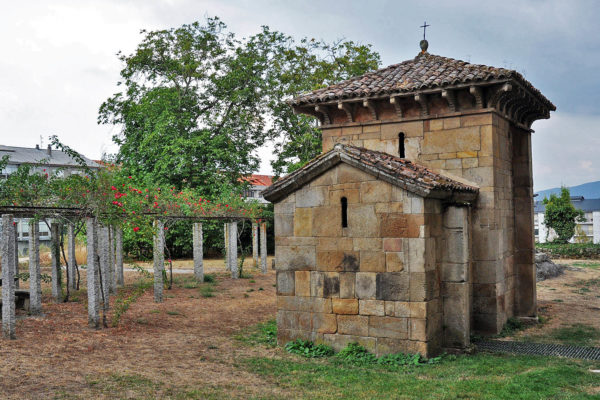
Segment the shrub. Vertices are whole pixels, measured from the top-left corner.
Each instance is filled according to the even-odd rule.
[[[536,243],[536,250],[546,253],[552,258],[592,259],[600,259],[600,244],[584,243],[568,243],[564,244],[560,243]]]
[[[320,344],[316,345],[312,342],[299,339],[290,342],[285,345],[286,350],[291,353],[300,355],[304,357],[311,358],[319,358],[326,357],[330,356],[334,354],[333,348],[324,344]]]

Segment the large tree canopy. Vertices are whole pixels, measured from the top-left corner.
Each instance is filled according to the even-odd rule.
[[[311,38],[295,42],[291,37],[264,27],[260,33],[245,39],[237,39],[218,18],[209,18],[204,24],[196,23],[166,30],[143,32],[144,38],[131,55],[118,54],[125,67],[121,72],[123,91],[111,96],[100,108],[99,123],[118,125],[122,130],[112,138],[120,147],[115,161],[121,164],[125,172],[157,183],[202,189],[208,196],[223,184],[234,184],[240,176],[255,171],[259,163],[256,150],[270,140],[275,140],[277,160],[272,164],[277,173],[289,172],[320,153],[321,143],[314,118],[294,114],[284,101],[296,95],[379,67],[379,55],[368,46],[342,41],[331,45]]]

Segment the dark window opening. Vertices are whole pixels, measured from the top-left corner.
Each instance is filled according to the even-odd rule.
[[[400,159],[401,158],[405,158],[405,136],[403,132],[402,132],[398,134],[399,143],[399,147],[398,151]]]
[[[342,197],[341,200],[341,204],[342,216],[341,214],[342,222],[342,227],[345,228],[348,226],[347,217],[347,199],[346,197]]]

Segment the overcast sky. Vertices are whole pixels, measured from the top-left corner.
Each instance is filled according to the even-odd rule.
[[[381,55],[384,66],[415,57],[423,31],[418,27],[426,20],[431,26],[427,31],[429,52],[472,62],[515,69],[522,73],[558,107],[550,119],[534,122],[533,149],[534,184],[537,190],[565,184],[569,186],[600,179],[600,27],[600,1],[511,1],[363,1],[342,0],[338,1],[180,0],[62,0],[26,1],[0,0],[0,42],[2,46],[0,61],[0,144],[32,147],[53,134],[90,158],[99,158],[103,153],[117,151],[111,139],[116,128],[96,124],[99,105],[115,92],[121,66],[115,54],[120,50],[126,53],[132,52],[141,38],[139,31],[174,27],[210,16],[218,16],[239,36],[252,35],[264,24],[298,38],[306,36],[331,41],[342,38],[371,44]],[[266,149],[261,172],[270,173],[270,150]]]

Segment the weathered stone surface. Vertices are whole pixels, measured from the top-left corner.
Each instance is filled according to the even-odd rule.
[[[335,206],[327,207],[321,207],[313,209],[313,218],[315,222],[313,225],[313,236],[322,237],[337,237],[341,236],[342,229],[341,224],[341,208],[340,204]]]
[[[402,214],[390,213],[380,214],[381,227],[381,231],[380,233],[381,237],[385,237],[398,238],[405,237],[407,232],[407,220],[406,216]]]
[[[307,297],[311,295],[311,281],[310,277],[311,271],[295,271],[295,296],[305,296]]]
[[[351,299],[355,298],[355,282],[356,280],[355,273],[351,272],[339,272],[340,286],[340,298]]]
[[[313,313],[312,316],[312,329],[318,333],[327,334],[332,334],[337,332],[337,319],[335,314]]]
[[[279,295],[284,295],[293,296],[295,293],[295,271],[277,271],[276,275],[277,293]]]
[[[306,186],[296,192],[296,212],[298,212],[298,208],[307,207],[317,207],[325,205],[327,189],[322,187],[314,187]]]
[[[429,300],[433,298],[436,287],[436,276],[435,271],[430,271],[426,272],[410,272],[410,301],[425,301]]]
[[[378,251],[360,251],[360,272],[385,272],[386,268],[386,262],[385,253]]]
[[[359,314],[364,315],[385,316],[385,302],[382,300],[359,300]]]
[[[410,340],[426,341],[427,339],[426,333],[427,323],[426,319],[410,318],[409,321],[409,329],[410,331],[409,336]]]
[[[376,280],[379,274],[370,272],[358,272],[356,274],[355,293],[357,298],[362,299],[375,299],[377,294],[377,282]]]
[[[342,314],[353,315],[359,313],[359,303],[358,299],[341,299],[334,298],[332,301],[332,305],[333,313],[338,314]]]
[[[387,238],[383,239],[383,250],[386,252],[399,252],[403,251],[403,245],[402,238]]]
[[[268,258],[267,249],[267,231],[266,222],[261,222],[259,227],[260,233],[260,267],[262,275],[267,273],[267,256]]]
[[[478,151],[480,148],[480,140],[479,129],[478,125],[473,127],[469,127],[427,132],[424,133],[424,138],[422,148],[423,154],[445,153],[450,152],[467,151],[471,150]],[[431,124],[435,123],[432,119]]]
[[[353,245],[353,250],[358,251],[381,251],[382,245],[382,239],[378,238],[364,238],[358,237],[352,239]],[[362,266],[362,259],[361,261],[361,268]]]
[[[294,237],[305,237],[312,236],[313,228],[313,208],[298,208],[294,214],[292,228],[290,234],[293,232]],[[281,236],[285,236],[284,232]],[[278,234],[276,231],[276,235]]]
[[[324,271],[351,272],[358,271],[360,266],[359,259],[360,256],[358,252],[350,251],[317,251],[317,269]]]
[[[390,317],[380,316],[371,316],[369,319],[369,336],[376,337],[384,337],[400,339],[406,339],[408,336],[408,329],[407,318]]]
[[[310,296],[315,297],[324,297],[324,287],[325,273],[316,271],[310,271]]]
[[[378,300],[397,301],[409,301],[409,277],[408,273],[402,272],[387,272],[385,273],[380,273],[376,274],[376,297]]]
[[[368,203],[389,202],[391,198],[391,186],[389,183],[381,181],[368,181],[366,182],[362,182],[360,188],[360,197],[361,203]]]
[[[388,272],[399,272],[403,271],[404,267],[404,252],[385,252],[385,266],[386,266],[385,270]]]
[[[316,252],[314,246],[276,246],[276,257],[277,261],[276,268],[279,270],[297,270],[312,269],[316,268]]]
[[[371,352],[376,352],[376,339],[372,337],[359,336],[353,335],[346,335],[337,333],[339,334],[324,334],[324,339],[325,343],[329,344],[337,351],[341,350],[349,344],[354,342],[359,344],[364,347]]]
[[[295,226],[294,221],[296,218],[294,214],[275,214],[274,219],[275,231],[275,235],[282,237],[291,236],[295,234]],[[297,214],[302,215],[304,210],[312,210],[310,209],[298,209]],[[307,221],[305,220],[301,220],[305,223],[312,223],[312,218]],[[309,236],[313,233],[309,231],[309,234],[298,236]]]
[[[75,240],[74,223],[68,223],[67,228],[68,255],[68,279],[67,283],[70,289],[76,289],[76,273],[77,275],[75,264]],[[31,306],[31,300],[30,302],[30,308]]]
[[[334,272],[328,272],[324,274],[323,289],[323,297],[339,297],[340,289],[340,283],[339,274]]]
[[[164,259],[164,223],[160,219],[155,221],[154,248],[154,301],[158,303],[163,302],[163,293],[164,285],[163,281]]]
[[[60,227],[57,222],[51,222],[51,235],[52,239],[51,248],[51,257],[52,295],[54,303],[59,303],[63,301],[62,284],[62,272],[60,262],[60,252],[59,237]],[[108,298],[108,287],[105,288],[105,294]],[[107,278],[106,285],[109,286],[109,281]]]
[[[124,286],[124,279],[123,256],[123,231],[122,227],[117,226],[119,227],[115,227],[115,260],[116,266],[115,264],[117,280],[117,285],[121,287]],[[203,279],[203,273],[202,275],[202,281]]]
[[[348,237],[379,237],[379,222],[375,210],[374,204],[362,204],[356,205],[348,204]]]
[[[365,316],[355,315],[337,315],[337,326],[339,334],[343,334],[359,336],[369,336],[369,317]]]
[[[377,339],[376,354],[378,357],[389,354],[403,353],[407,353],[407,340],[403,339],[389,338],[381,337]]]

